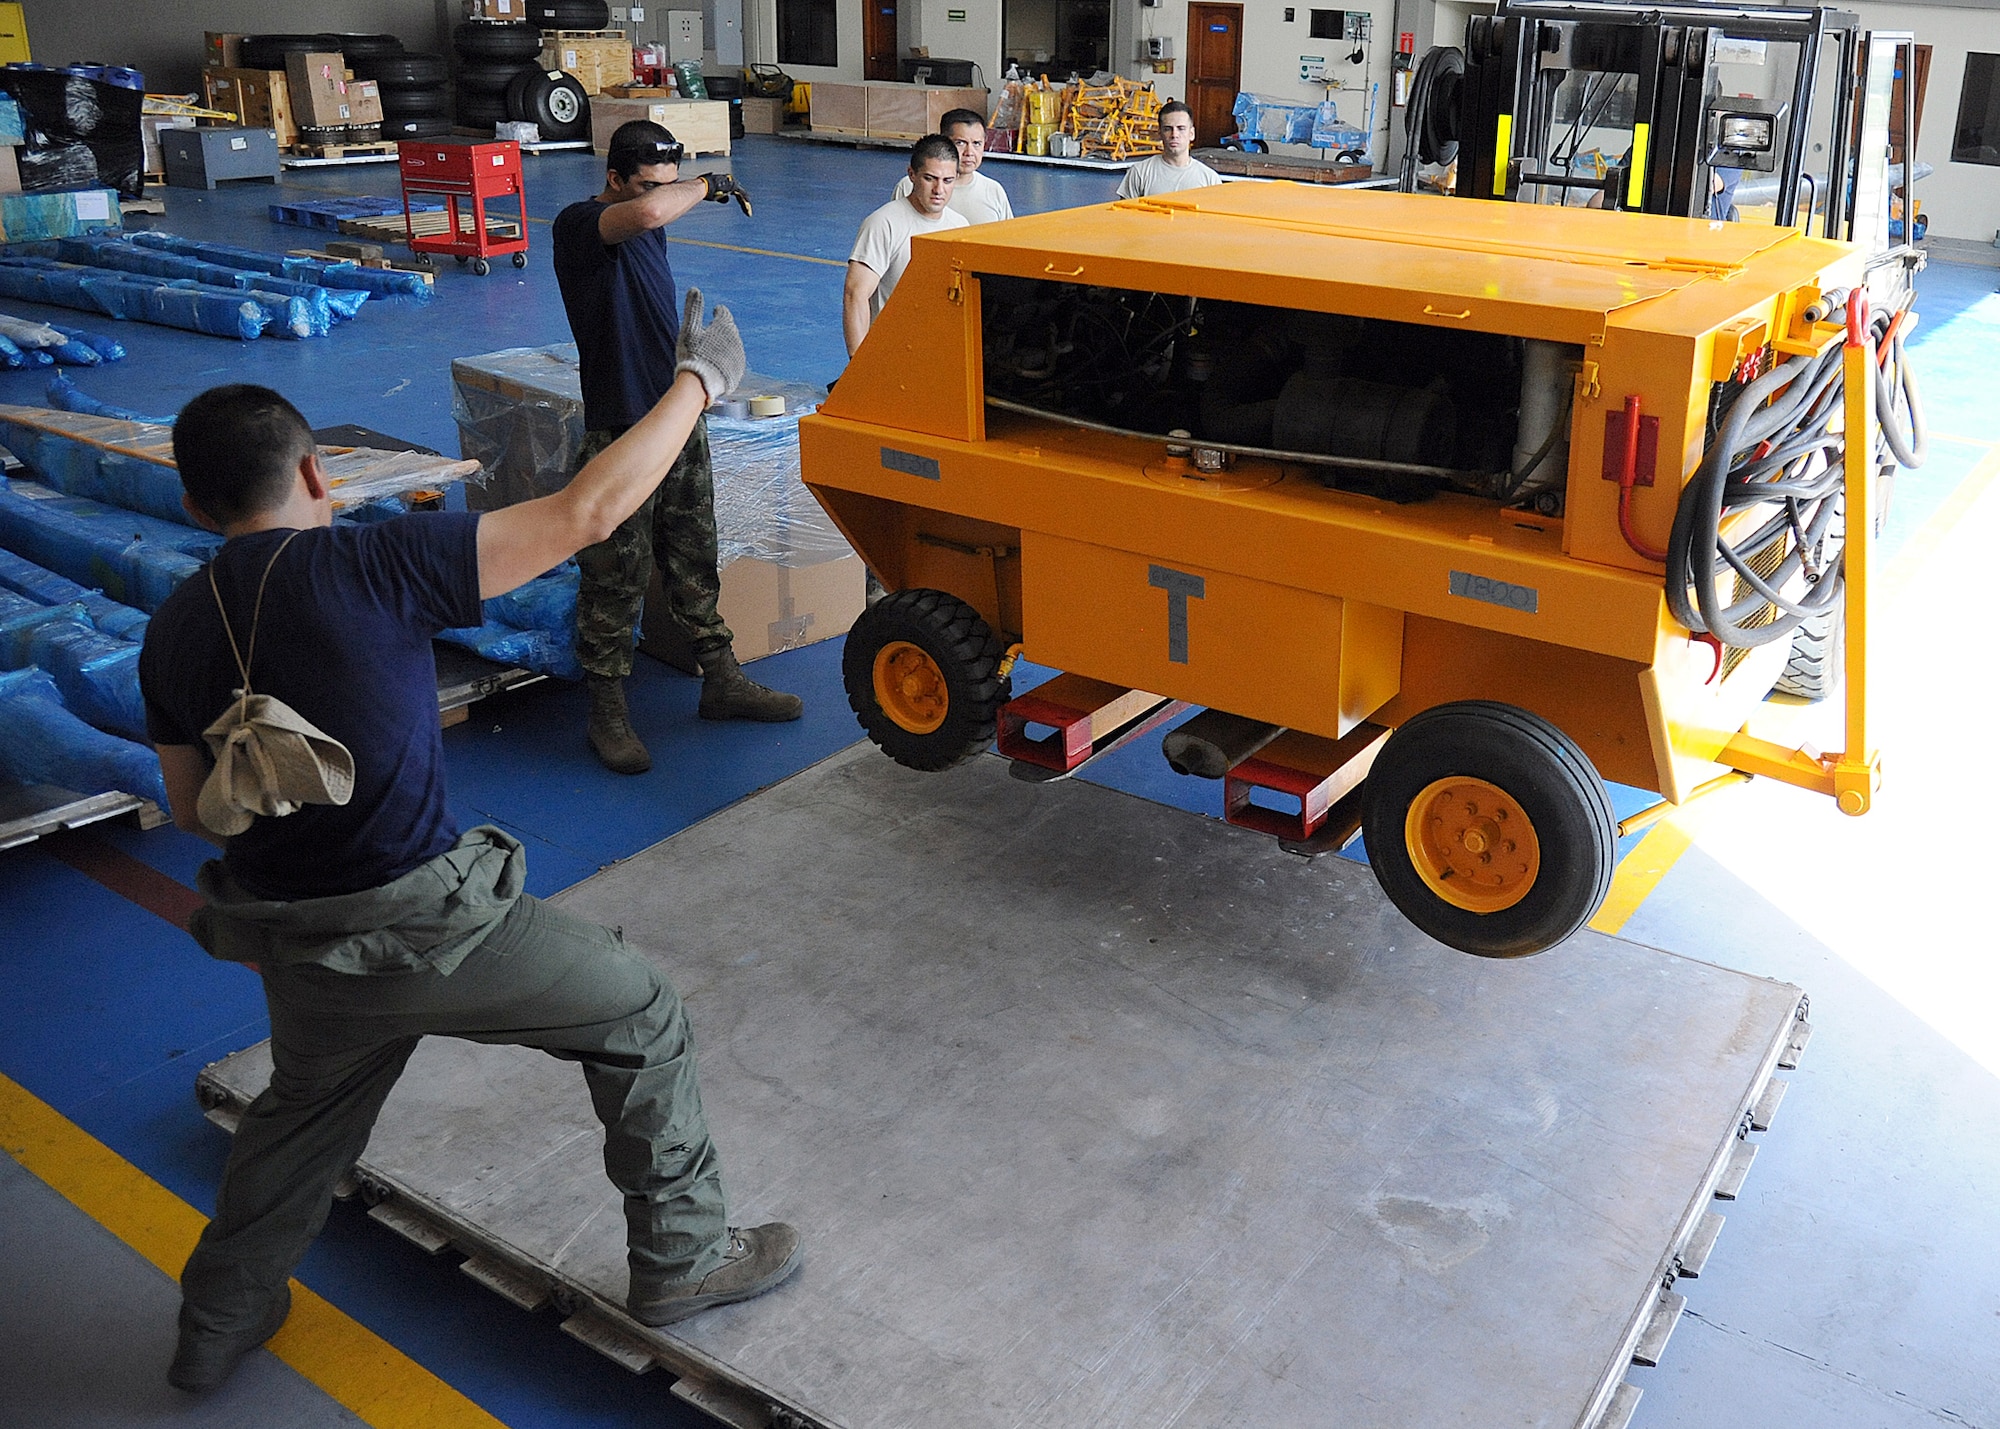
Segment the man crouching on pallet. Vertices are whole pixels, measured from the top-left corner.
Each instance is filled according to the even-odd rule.
[[[172,435],[188,511],[228,538],[208,567],[169,597],[149,626],[141,661],[141,688],[177,825],[223,846],[197,880],[207,900],[189,926],[207,952],[260,972],[271,1019],[272,1082],[242,1116],[210,1221],[182,1274],[179,1345],[167,1378],[184,1391],[212,1391],[287,1319],[290,1276],[326,1219],[337,1182],[362,1154],[377,1116],[422,1035],[534,1047],[579,1064],[605,1127],[604,1167],[626,1210],[630,1314],[653,1326],[771,1289],[799,1264],[799,1236],[783,1222],[739,1230],[728,1226],[718,1158],[701,1109],[687,1018],[674,987],[618,936],[524,895],[525,850],[499,828],[458,829],[447,808],[431,638],[443,629],[479,624],[482,600],[515,588],[604,537],[651,496],[683,450],[705,405],[744,375],[743,347],[726,308],[705,326],[692,290],[665,394],[557,493],[490,513],[417,513],[373,524],[333,525],[329,486],[304,417],[277,393],[251,385],[214,388],[187,404]]]

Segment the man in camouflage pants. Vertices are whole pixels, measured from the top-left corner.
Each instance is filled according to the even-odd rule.
[[[607,155],[607,184],[602,193],[564,208],[554,222],[554,265],[579,355],[587,432],[576,462],[581,467],[648,411],[673,380],[680,312],[663,229],[703,200],[726,202],[740,192],[726,174],[679,180],[682,147],[658,124],[634,120],[615,131]],[[705,680],[697,712],[705,719],[793,720],[803,712],[798,697],[765,688],[742,673],[733,654],[732,634],[718,613],[719,575],[711,466],[705,421],[698,421],[681,455],[657,490],[608,539],[581,552],[577,648],[590,693],[589,740],[600,760],[615,772],[635,774],[651,769],[651,757],[631,726],[623,687],[633,661],[634,629],[652,570],[657,564],[671,614],[689,636]]]

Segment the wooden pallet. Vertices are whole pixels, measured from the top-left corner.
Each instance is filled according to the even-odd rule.
[[[295,144],[288,152],[294,156],[323,159],[361,158],[365,157],[393,159],[398,156],[398,143],[392,139],[357,143]]]
[[[401,244],[409,236],[440,236],[451,232],[449,212],[428,212],[411,215],[407,235],[403,215],[390,215],[341,221],[339,227],[342,234]],[[490,238],[513,240],[522,237],[519,221],[488,217],[485,230]],[[470,234],[470,224],[463,227]]]
[[[354,263],[364,268],[414,273],[422,277],[427,284],[435,283],[434,271],[428,261],[418,260],[379,258],[359,259],[318,250],[302,249],[288,250],[288,256],[302,257],[330,263]]]

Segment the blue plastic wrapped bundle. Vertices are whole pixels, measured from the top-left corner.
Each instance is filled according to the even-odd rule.
[[[150,617],[145,613],[36,564],[11,551],[0,549],[0,590],[23,596],[45,606],[76,605],[84,610],[95,627],[104,633],[135,643],[142,643]]]
[[[11,96],[0,95],[0,146],[17,147],[26,143],[24,119],[20,107]]]
[[[0,364],[9,369],[16,369],[39,364],[31,361],[28,352],[4,336],[0,336]],[[44,361],[52,361],[43,355],[37,354]]]
[[[1338,150],[1353,150],[1365,155],[1369,149],[1369,136],[1362,130],[1341,121],[1335,101],[1329,100],[1317,106],[1314,111],[1307,141],[1315,148]]]
[[[82,606],[42,607],[20,596],[0,592],[0,669],[40,668],[50,674],[70,710],[95,727],[142,742],[146,739],[145,713],[138,678],[139,645],[105,635],[91,624]]]
[[[148,537],[203,554],[215,538],[204,533],[198,547],[191,547],[186,538],[196,531],[181,502],[183,488],[175,467],[36,425],[24,414],[40,410],[0,407],[0,444],[17,456],[40,480],[67,496],[103,502],[126,513],[140,513],[141,520],[172,523],[181,540],[157,531]]]
[[[420,304],[429,302],[434,294],[431,283],[420,273],[387,269],[362,268],[359,264],[277,255],[229,245],[202,242],[171,234],[149,231],[129,234],[129,241],[136,245],[254,271],[270,273],[331,288],[356,289],[379,296],[409,298]]]
[[[50,675],[35,668],[0,675],[0,771],[22,783],[52,785],[85,795],[118,791],[136,795],[168,808],[167,796],[157,756],[146,746],[96,730],[70,712]]]
[[[50,378],[45,393],[45,401],[50,408],[109,418],[165,426],[173,424],[175,416],[150,415],[102,401],[89,395],[73,384],[65,374],[59,372]]]
[[[440,638],[471,649],[489,659],[564,679],[579,680],[584,675],[575,653],[576,608],[579,573],[573,561],[512,591],[483,603],[484,624],[477,627],[442,632]]]
[[[180,290],[169,292],[135,275],[92,274],[92,270],[52,265],[29,259],[0,259],[0,295],[99,313],[122,319],[148,321],[216,336],[255,339],[271,324],[272,314],[244,293],[215,290],[203,292]]]
[[[103,333],[51,323],[50,326],[63,335],[73,344],[81,344],[96,352],[103,363],[125,360],[128,352],[117,339]]]
[[[139,541],[206,560],[219,550],[224,540],[220,534],[195,526],[181,507],[177,519],[157,516],[81,494],[61,491],[33,481],[9,480],[9,490],[36,503],[39,508],[78,518],[124,539]]]
[[[369,295],[356,291],[334,292],[320,285],[128,244],[70,240],[58,245],[58,261],[175,280],[189,280],[213,287],[279,294],[304,301],[316,325],[321,329],[353,317]]]
[[[132,524],[150,519],[127,512],[124,523],[90,519],[47,500],[24,497],[17,488],[0,491],[0,545],[43,567],[85,585],[94,586],[121,603],[154,613],[175,587],[202,568],[203,561],[177,548],[132,537]]]

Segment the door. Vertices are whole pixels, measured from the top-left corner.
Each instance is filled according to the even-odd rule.
[[[1221,138],[1237,131],[1233,111],[1240,79],[1243,9],[1242,4],[1194,3],[1188,7],[1188,64],[1187,102],[1194,115],[1197,146],[1214,146]]]
[[[898,0],[862,0],[864,25],[864,79],[869,80],[897,81],[898,74]]]

